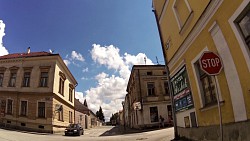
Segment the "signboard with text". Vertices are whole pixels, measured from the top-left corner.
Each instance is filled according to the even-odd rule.
[[[183,111],[188,109],[193,108],[193,102],[192,95],[189,82],[188,75],[186,69],[186,68],[184,65],[171,79],[171,85],[173,89],[173,92],[175,111]]]

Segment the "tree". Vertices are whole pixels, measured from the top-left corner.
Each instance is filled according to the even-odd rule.
[[[100,120],[104,122],[105,122],[105,118],[101,107],[100,105],[99,111],[96,112],[96,115],[99,119]]]

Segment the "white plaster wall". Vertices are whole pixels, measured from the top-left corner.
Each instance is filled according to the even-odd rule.
[[[195,112],[195,110],[193,107],[192,109],[181,112],[176,113],[177,125],[177,126],[181,127],[185,127],[184,117],[189,116],[190,122],[190,126],[191,124],[191,119],[190,114],[191,112]]]

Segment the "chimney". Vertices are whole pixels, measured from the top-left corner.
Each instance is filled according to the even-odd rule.
[[[29,55],[30,51],[30,47],[27,48],[27,52]]]

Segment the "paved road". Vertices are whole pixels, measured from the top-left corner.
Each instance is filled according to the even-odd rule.
[[[118,127],[107,126],[103,126],[103,127],[94,128],[86,130],[85,129],[85,134],[82,136],[65,136],[61,134],[45,134],[27,133],[15,131],[11,131],[2,129],[0,129],[0,141],[81,141],[132,141],[169,141],[174,138],[173,137],[173,128],[167,128],[158,130],[143,132],[133,132],[133,131],[129,133],[123,134],[124,132]]]

